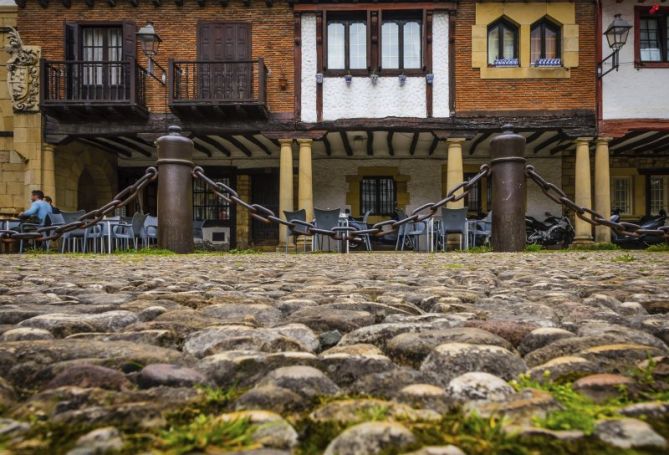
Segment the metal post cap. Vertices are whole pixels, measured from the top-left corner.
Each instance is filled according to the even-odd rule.
[[[176,125],[172,125],[168,127],[168,134],[171,135],[180,135],[182,130],[180,126]]]
[[[502,130],[504,134],[512,134],[514,133],[513,129],[513,125],[509,124],[506,124],[502,126]]]

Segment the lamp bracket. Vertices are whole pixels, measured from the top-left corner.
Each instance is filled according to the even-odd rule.
[[[602,79],[605,75],[613,71],[618,71],[619,67],[619,50],[615,50],[598,64],[597,71],[597,75],[598,79]],[[611,62],[611,67],[604,71],[604,63],[610,60]]]
[[[167,74],[166,70],[157,62],[152,58],[148,56],[148,63],[146,71],[146,74],[151,77],[162,85],[166,87],[166,82]],[[156,76],[154,69],[154,67],[157,67],[161,73],[160,77]]]

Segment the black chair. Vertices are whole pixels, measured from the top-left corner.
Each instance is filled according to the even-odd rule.
[[[340,209],[326,210],[318,209],[314,209],[315,225],[320,229],[331,230],[339,225],[339,216],[341,211]],[[316,241],[319,251],[323,249],[323,235],[316,235]],[[328,243],[328,252],[330,249],[330,236],[327,237]]]
[[[287,226],[287,236],[285,244],[286,253],[288,253],[289,238],[292,237],[294,238],[296,243],[299,236],[306,236],[309,234],[307,226],[300,224],[294,224],[294,226]],[[284,211],[285,220],[289,222],[296,221],[306,222],[306,210],[302,209],[296,211]],[[306,242],[304,242],[304,250],[306,253]],[[313,241],[312,243],[312,251],[313,249]]]

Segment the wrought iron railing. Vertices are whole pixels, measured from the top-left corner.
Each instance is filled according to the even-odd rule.
[[[266,90],[266,83],[267,69],[262,58],[253,60],[237,61],[179,61],[169,60],[169,90],[170,104],[205,104],[224,103],[237,104],[258,103],[265,104],[267,95]]]
[[[95,62],[91,61],[52,61],[42,60],[41,74],[42,80],[42,105],[84,104],[132,104],[142,106],[146,106],[146,70],[140,66],[132,59],[121,61]]]

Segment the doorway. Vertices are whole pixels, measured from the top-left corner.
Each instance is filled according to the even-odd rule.
[[[279,214],[279,177],[278,173],[275,169],[269,170],[265,172],[252,175],[251,186],[251,200],[255,203],[262,205],[272,210],[275,214]],[[255,246],[270,246],[278,244],[278,229],[277,225],[273,223],[267,224],[252,218],[252,241]]]
[[[87,212],[91,211],[97,208],[97,193],[94,179],[87,169],[84,169],[79,178],[77,188],[77,210],[84,210]]]

